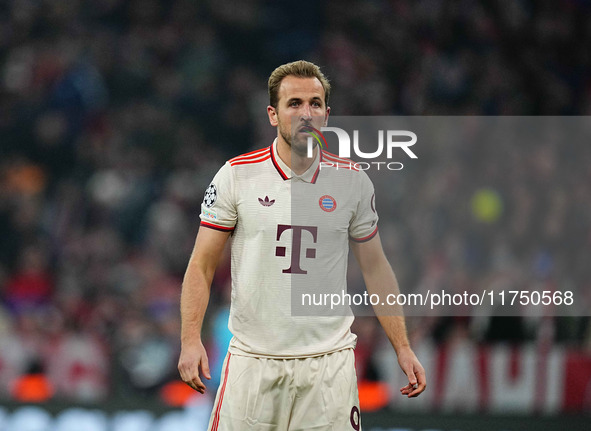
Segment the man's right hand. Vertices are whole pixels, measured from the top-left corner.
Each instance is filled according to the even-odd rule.
[[[188,346],[182,346],[178,366],[181,378],[184,382],[197,391],[203,394],[205,393],[206,388],[200,377],[200,373],[209,380],[211,378],[206,351],[201,341],[197,342],[199,343]]]

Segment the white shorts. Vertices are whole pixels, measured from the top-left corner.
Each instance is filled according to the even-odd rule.
[[[324,431],[361,431],[356,372],[354,365],[354,354],[352,349],[346,349],[322,356],[296,359],[276,359],[241,356],[228,353],[223,364],[221,383],[217,393],[208,429],[210,431],[301,431],[305,430]]]

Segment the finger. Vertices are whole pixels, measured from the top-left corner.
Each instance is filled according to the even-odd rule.
[[[199,377],[195,377],[190,383],[192,383],[189,385],[202,394],[204,394],[206,390],[206,387]]]
[[[401,395],[406,396],[413,392],[414,388],[412,387],[405,387],[400,391]]]
[[[405,375],[406,373],[409,383],[409,384],[411,387],[417,384],[417,378],[414,371],[413,367],[408,368],[410,369],[405,370]]]
[[[193,389],[201,393],[204,393],[206,388],[199,378],[195,378],[191,380],[188,380],[182,379],[184,383],[185,383]]]
[[[418,384],[416,389],[412,389],[414,390],[408,394],[408,398],[411,398],[419,396],[426,388],[426,384]]]
[[[206,355],[204,355],[202,359],[201,365],[201,369],[203,376],[209,380],[211,379],[211,376],[209,367],[208,360]]]
[[[186,382],[185,382],[188,386],[192,388],[193,390],[198,391],[200,392],[199,388],[197,386],[194,382],[190,381]]]
[[[179,368],[179,373],[182,381],[198,392],[203,393],[205,392],[205,386],[199,378],[199,375],[197,367],[188,366],[180,365]]]
[[[412,390],[408,395],[409,398],[418,396],[419,395],[425,390],[427,385],[426,382],[426,377],[424,371],[420,370],[422,371],[417,372],[418,382],[413,388],[413,392]]]

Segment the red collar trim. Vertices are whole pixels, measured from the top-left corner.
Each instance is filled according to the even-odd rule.
[[[274,146],[273,143],[270,147],[270,151],[271,157],[273,164],[282,178],[285,180],[289,179],[289,178],[281,168],[278,163],[274,152]]]
[[[291,178],[283,171],[283,170],[277,160],[278,156],[275,152],[273,143],[270,147],[270,153],[273,164],[283,180],[287,180]],[[319,161],[315,171],[309,183],[315,184],[319,175],[320,169],[320,164],[324,159],[323,152],[321,148],[319,148],[320,154]]]

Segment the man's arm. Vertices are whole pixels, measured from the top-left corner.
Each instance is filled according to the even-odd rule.
[[[426,378],[425,371],[412,350],[408,340],[404,316],[401,309],[389,309],[379,306],[374,307],[379,321],[397,354],[399,365],[408,378],[409,384],[400,389],[401,393],[409,397],[416,397],[426,389]],[[393,271],[383,251],[379,233],[368,242],[359,242],[351,241],[351,248],[360,266],[368,293],[379,295],[381,301],[385,301],[387,294],[391,293],[395,294],[399,293],[399,287]]]
[[[210,288],[214,273],[230,233],[219,231],[201,226],[198,233],[194,248],[184,277],[180,304],[181,320],[181,351],[178,365],[178,369],[182,380],[200,393],[204,393],[206,388],[200,377],[199,372],[208,379],[211,379],[206,351],[202,343],[201,336],[202,325],[210,294]]]

